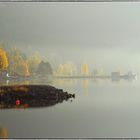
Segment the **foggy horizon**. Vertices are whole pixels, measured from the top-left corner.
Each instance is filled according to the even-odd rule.
[[[0,20],[1,18],[0,27],[0,40],[6,44],[10,47],[16,45],[17,48],[22,48],[26,53],[38,52],[43,59],[48,61],[53,64],[58,64],[68,62],[72,62],[79,65],[86,62],[89,66],[91,72],[95,67],[103,69],[108,72],[119,70],[122,70],[123,72],[127,72],[131,70],[135,72],[139,72],[140,68],[139,64],[140,54],[139,56],[140,50],[139,46],[140,44],[139,37],[140,25],[139,27],[140,21],[138,17],[140,3],[124,3],[120,2],[116,3],[89,3],[78,3],[74,2],[60,3],[54,2],[56,3],[25,3],[27,2],[21,3],[15,2],[13,3],[0,3]]]

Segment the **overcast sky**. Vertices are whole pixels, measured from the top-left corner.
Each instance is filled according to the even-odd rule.
[[[131,2],[127,3],[123,2],[117,3],[119,2],[105,2],[101,3],[91,2],[72,3],[66,2],[43,3],[39,2],[33,3],[34,2],[28,3],[17,3],[13,3],[0,3],[0,40],[1,40],[11,46],[15,43],[17,47],[23,48],[27,48],[27,50],[37,50],[42,55],[44,59],[51,61],[53,63],[61,63],[67,61],[72,61],[78,64],[83,63],[88,63],[92,69],[94,67],[100,67],[100,68],[113,70],[118,69],[140,71],[140,3]]]

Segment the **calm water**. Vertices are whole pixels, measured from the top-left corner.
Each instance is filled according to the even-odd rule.
[[[51,137],[55,138],[62,137],[78,138],[101,137],[136,137],[140,137],[140,132],[139,134],[140,126],[140,80],[132,81],[122,80],[117,82],[113,82],[109,79],[103,80],[74,80],[62,79],[60,80],[53,80],[50,84],[58,88],[62,88],[70,93],[75,93],[76,97],[73,101],[69,100],[51,107],[30,109],[32,108],[22,109],[16,109],[0,110],[0,128],[5,130],[7,133],[7,137],[12,138],[26,138],[24,137],[33,138],[47,138]],[[42,82],[42,84],[49,84],[46,82]],[[24,82],[28,84],[28,81]]]

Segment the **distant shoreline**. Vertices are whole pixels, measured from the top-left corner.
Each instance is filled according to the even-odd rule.
[[[96,78],[104,78],[102,79],[107,78],[111,78],[111,76],[53,76],[53,78],[57,78],[66,79],[84,79],[87,78],[85,79]]]

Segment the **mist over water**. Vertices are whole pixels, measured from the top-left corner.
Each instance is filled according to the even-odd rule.
[[[140,82],[139,78],[140,70],[140,43],[139,39],[140,27],[140,20],[139,16],[140,10],[140,3],[106,2],[90,2],[66,2],[44,2],[33,2],[29,3],[9,2],[4,3],[0,2],[0,46],[3,50],[0,51],[5,57],[7,52],[8,60],[5,67],[7,68],[8,64],[17,64],[10,67],[13,72],[6,73],[6,77],[0,80],[0,85],[50,85],[63,90],[69,93],[75,94],[75,99],[61,102],[50,107],[38,108],[31,109],[30,107],[24,108],[3,109],[3,105],[0,105],[1,109],[0,122],[0,138],[19,138],[61,138],[80,138],[85,137],[89,138],[128,137],[139,137],[140,121],[139,100]],[[42,72],[49,71],[49,76],[45,75],[41,76]],[[15,46],[14,51],[8,51]],[[38,71],[37,66],[43,68]],[[48,65],[50,69],[44,70]],[[38,62],[34,65],[33,69],[33,62]],[[2,47],[1,43],[5,44]],[[137,74],[135,76],[133,72]],[[51,73],[51,79],[49,77]],[[127,72],[132,71],[132,73]]]
[[[139,118],[140,114],[139,109],[140,102],[139,101],[140,80],[134,81],[121,80],[119,81],[113,81],[110,79],[103,80],[95,79],[81,79],[77,80],[71,79],[55,79],[50,82],[46,81],[42,81],[42,84],[49,84],[54,86],[58,88],[61,88],[65,91],[69,91],[69,93],[75,93],[76,97],[73,101],[69,100],[51,107],[39,108],[33,109],[29,108],[23,109],[17,109],[1,110],[0,124],[1,128],[6,128],[7,137],[17,138],[25,138],[25,136],[29,138],[77,138],[98,138],[107,137],[111,138],[126,137],[139,137],[139,132],[136,130],[139,130]]]

